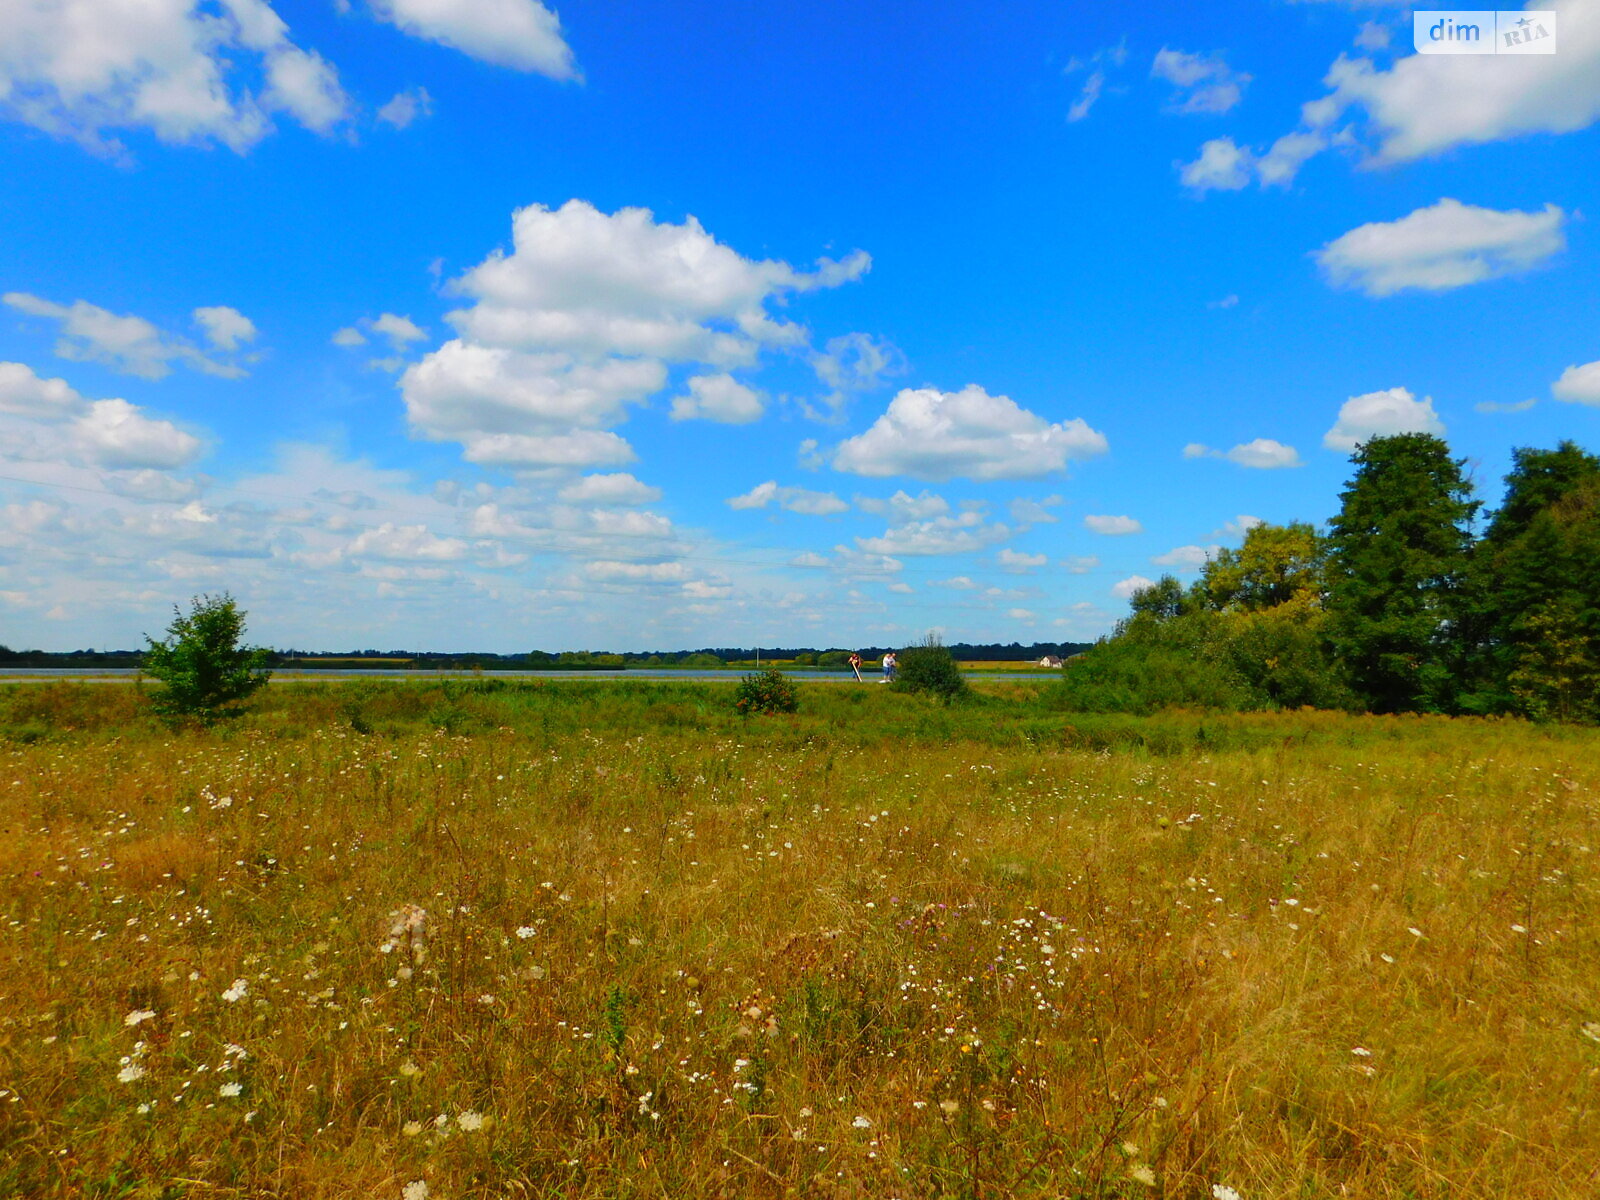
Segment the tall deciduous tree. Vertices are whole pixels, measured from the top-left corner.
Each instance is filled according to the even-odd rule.
[[[1357,471],[1341,495],[1342,509],[1330,524],[1328,575],[1329,637],[1361,699],[1375,712],[1436,711],[1450,707],[1453,700],[1452,624],[1459,620],[1459,598],[1471,546],[1470,523],[1478,508],[1460,461],[1452,459],[1447,445],[1434,435],[1416,433],[1374,438],[1358,448],[1352,459]]]
[[[1293,521],[1287,525],[1259,524],[1248,530],[1240,549],[1222,548],[1204,568],[1201,576],[1210,605],[1222,610],[1261,611],[1296,600],[1313,600],[1320,605],[1327,547],[1326,542],[1312,524]]]

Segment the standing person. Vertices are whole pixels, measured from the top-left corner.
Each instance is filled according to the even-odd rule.
[[[849,657],[848,662],[858,682],[863,682],[860,670],[862,660],[858,652],[852,652]]]
[[[883,678],[880,682],[887,683],[893,683],[897,666],[896,655],[893,649],[885,652],[882,661]]]

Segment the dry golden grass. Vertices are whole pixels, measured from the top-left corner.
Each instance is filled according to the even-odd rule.
[[[261,714],[222,734],[171,736],[140,725],[126,696],[102,691],[117,718],[95,728],[93,696],[59,701],[85,732],[40,732],[50,704],[30,698],[28,744],[1,745],[0,1196],[365,1196],[380,1199],[544,1196],[1203,1197],[1586,1198],[1600,1194],[1600,943],[1594,858],[1600,849],[1600,733],[1497,723],[1297,715],[1111,723],[1069,731],[1009,684],[966,712],[838,683],[803,688],[799,717],[735,721],[728,686],[574,684],[415,704],[388,689],[274,688]],[[1142,728],[1165,754],[1114,746]]]

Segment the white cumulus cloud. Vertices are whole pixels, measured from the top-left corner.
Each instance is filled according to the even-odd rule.
[[[1397,162],[1435,155],[1457,146],[1488,142],[1531,133],[1565,134],[1584,128],[1600,118],[1600,21],[1596,21],[1592,0],[1540,0],[1529,8],[1554,10],[1558,21],[1559,52],[1552,55],[1410,55],[1381,70],[1369,59],[1339,57],[1325,79],[1333,91],[1309,107],[1308,121],[1329,124],[1352,108],[1364,112],[1379,161]]]
[[[368,0],[375,15],[415,37],[440,43],[485,62],[560,80],[580,78],[572,50],[562,36],[558,14],[535,0]]]
[[[1255,469],[1276,469],[1302,466],[1302,462],[1297,451],[1292,447],[1272,439],[1258,438],[1239,444],[1226,451],[1217,450],[1200,443],[1190,443],[1184,447],[1183,454],[1185,458],[1200,458],[1204,457],[1224,459],[1243,467]]]
[[[208,306],[194,309],[193,316],[196,324],[201,327],[212,346],[223,352],[233,352],[243,344],[253,342],[258,335],[258,330],[252,321],[237,310],[228,306]]]
[[[1239,190],[1249,185],[1255,160],[1249,148],[1239,146],[1230,136],[1208,140],[1202,144],[1199,157],[1192,162],[1179,165],[1181,183],[1197,192],[1212,190]]]
[[[1078,418],[1052,424],[1004,396],[991,396],[976,384],[955,392],[943,392],[933,388],[904,389],[893,398],[886,411],[867,431],[840,444],[832,458],[835,469],[870,476],[904,475],[936,481],[962,477],[978,480],[1035,478],[1063,470],[1069,461],[1107,452],[1106,438]]]
[[[786,510],[805,515],[833,515],[847,511],[850,505],[834,494],[795,487],[781,486],[774,481],[765,481],[744,494],[728,499],[727,504],[735,510],[759,509],[773,503]]]
[[[666,386],[669,363],[703,364],[720,369],[697,377],[674,415],[745,421],[759,414],[759,397],[726,374],[725,367],[754,363],[766,347],[795,348],[807,340],[802,327],[772,317],[766,306],[794,294],[858,279],[871,263],[860,251],[803,273],[780,261],[748,259],[718,242],[691,216],[679,224],[658,222],[646,208],[624,208],[610,215],[576,199],[555,210],[535,204],[514,213],[512,250],[495,252],[448,285],[469,303],[445,316],[459,334],[404,371],[399,384],[413,429],[426,438],[461,441],[471,461],[512,466],[591,466],[629,461],[631,449],[610,427],[621,422],[627,406],[642,402]],[[604,457],[582,461],[584,446]]]
[[[60,378],[44,379],[23,363],[0,362],[0,413],[40,419],[64,418],[82,410],[86,403],[78,392]]]
[[[1030,554],[1013,550],[1009,548],[1003,548],[996,554],[996,561],[1002,570],[1015,573],[1025,573],[1043,566],[1048,562],[1048,556],[1044,554]]]
[[[1151,77],[1165,80],[1174,86],[1175,98],[1171,107],[1172,111],[1187,114],[1218,114],[1227,112],[1239,103],[1251,76],[1232,70],[1220,54],[1201,55],[1163,47],[1156,55],[1151,68]]]
[[[762,394],[726,374],[697,375],[687,381],[688,394],[673,398],[670,415],[673,420],[703,419],[726,424],[744,424],[756,421],[763,415],[765,408]]]
[[[1330,450],[1349,452],[1373,437],[1410,433],[1444,434],[1445,427],[1434,410],[1431,396],[1418,400],[1403,386],[1350,397],[1341,407],[1336,424],[1324,435],[1323,445]]]
[[[199,372],[225,378],[241,378],[246,372],[238,365],[209,356],[184,339],[165,333],[147,319],[131,314],[118,314],[82,300],[66,305],[23,292],[8,292],[0,300],[20,312],[59,323],[59,335],[53,349],[57,356],[70,361],[96,362],[123,373],[154,380],[170,375],[173,362],[180,362]],[[224,307],[195,309],[194,317],[216,347],[226,351],[255,337],[255,326],[236,310]]]
[[[1552,394],[1561,401],[1600,406],[1600,360],[1586,364],[1569,366],[1552,386]]]
[[[229,0],[206,6],[184,0],[5,0],[0,15],[0,114],[112,157],[127,157],[113,131],[145,129],[167,144],[220,144],[243,153],[273,129],[272,114],[281,111],[309,129],[326,134],[347,117],[350,105],[333,66],[315,52],[293,44],[286,24],[264,0]]]
[[[1185,545],[1173,549],[1163,554],[1151,557],[1151,562],[1156,565],[1173,567],[1182,570],[1194,570],[1204,565],[1221,547],[1215,546],[1204,547],[1197,545]]]
[[[425,88],[418,87],[399,92],[376,111],[376,119],[398,130],[403,130],[418,119],[430,116],[432,112],[432,97]]]
[[[1143,531],[1142,525],[1137,519],[1124,515],[1089,515],[1084,518],[1084,526],[1094,533],[1110,536],[1123,536],[1137,534]]]
[[[978,550],[1011,536],[1011,530],[1006,525],[986,523],[980,513],[970,510],[954,516],[939,516],[919,521],[911,521],[893,526],[878,538],[855,538],[857,547],[865,553],[887,555],[927,555],[960,553]]]
[[[1110,589],[1112,595],[1120,599],[1127,600],[1140,591],[1153,585],[1155,581],[1141,575],[1135,574],[1117,582]]]
[[[951,512],[951,506],[942,496],[925,489],[916,496],[911,495],[902,489],[887,498],[856,496],[855,503],[861,511],[886,517],[894,524],[926,519]]]
[[[175,468],[186,464],[196,457],[202,447],[200,441],[169,422],[146,417],[138,407],[122,399],[107,399],[91,402],[87,410],[71,423],[71,438],[94,463],[109,468]]]
[[[1315,257],[1333,284],[1358,288],[1370,296],[1383,297],[1408,289],[1440,291],[1530,270],[1565,248],[1564,211],[1550,203],[1540,212],[1502,211],[1474,206],[1448,198],[1392,222],[1375,222],[1360,226],[1329,243]]]
[[[568,503],[606,505],[635,505],[655,502],[661,498],[661,488],[643,483],[629,472],[587,475],[562,487],[558,494],[560,499]]]
[[[406,561],[452,561],[464,558],[468,551],[468,543],[458,538],[436,536],[424,524],[402,525],[387,522],[375,528],[364,531],[351,541],[346,551],[353,557]]]
[[[1595,20],[1592,0],[1536,0],[1528,9],[1555,12],[1560,51],[1547,55],[1407,55],[1382,68],[1372,57],[1341,54],[1323,78],[1328,93],[1301,106],[1301,124],[1274,147],[1285,153],[1250,162],[1263,184],[1287,184],[1306,158],[1337,145],[1363,150],[1372,164],[1385,165],[1436,156],[1460,147],[1533,134],[1561,135],[1583,129],[1600,119],[1600,21]],[[1357,39],[1363,49],[1379,48],[1387,42],[1386,30],[1368,24]]]

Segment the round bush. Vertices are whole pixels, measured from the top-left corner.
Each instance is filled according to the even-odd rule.
[[[759,674],[748,674],[742,677],[736,693],[735,706],[740,715],[747,716],[758,713],[794,713],[798,707],[797,689],[792,681],[780,670],[773,668]]]
[[[898,667],[896,687],[906,692],[927,692],[949,702],[965,695],[969,688],[950,652],[946,647],[930,640],[925,644],[903,650],[897,655]]]

